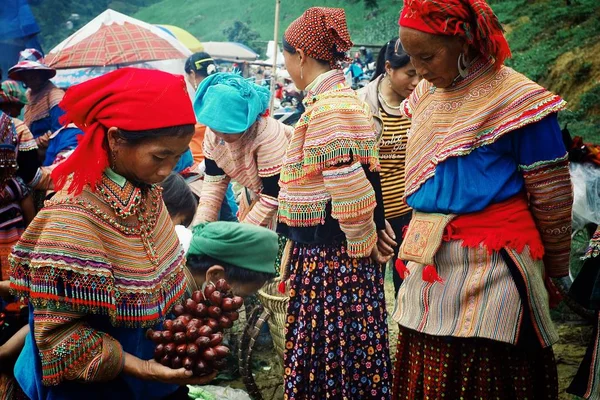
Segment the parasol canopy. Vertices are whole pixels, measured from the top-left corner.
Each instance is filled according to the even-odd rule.
[[[204,47],[202,43],[195,37],[187,31],[179,27],[170,25],[155,25],[166,31],[178,40],[190,50],[194,53],[204,51]]]
[[[109,9],[108,9],[58,45],[45,56],[45,64],[57,69],[92,67],[104,67],[114,65],[124,65],[150,61],[180,59],[186,58],[191,54],[190,50],[174,37],[160,28]]]

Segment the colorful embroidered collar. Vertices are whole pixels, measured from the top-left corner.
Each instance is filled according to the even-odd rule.
[[[565,108],[566,104],[559,96],[555,95],[524,76],[507,67],[496,70],[492,59],[473,66],[469,76],[452,87],[442,90],[431,91],[432,84],[423,80],[404,103],[403,112],[407,117],[412,118],[407,149],[406,178],[406,197],[418,190],[421,185],[435,174],[436,166],[448,158],[467,155],[476,148],[493,143],[505,134],[540,120],[549,115]]]

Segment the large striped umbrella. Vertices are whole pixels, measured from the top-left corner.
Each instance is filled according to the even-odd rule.
[[[155,26],[108,9],[50,51],[45,58],[45,64],[57,69],[91,67],[118,66],[150,61],[187,58],[192,52],[175,38],[163,30]]]

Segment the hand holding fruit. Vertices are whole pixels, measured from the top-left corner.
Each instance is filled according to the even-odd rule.
[[[195,291],[183,304],[176,305],[173,309],[176,320],[166,320],[163,324],[164,331],[147,330],[147,337],[156,344],[154,355],[154,360],[163,366],[175,369],[183,368],[197,377],[210,377],[225,366],[225,358],[230,354],[230,349],[222,344],[223,338],[222,330],[233,327],[233,322],[239,318],[238,310],[243,304],[243,298],[232,295],[230,285],[222,278],[215,284],[209,283],[203,291]]]

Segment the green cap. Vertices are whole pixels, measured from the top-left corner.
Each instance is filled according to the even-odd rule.
[[[221,221],[199,224],[193,228],[193,234],[187,256],[208,256],[216,260],[241,268],[263,273],[276,274],[275,263],[278,251],[278,237],[276,233],[266,228],[244,223]]]

